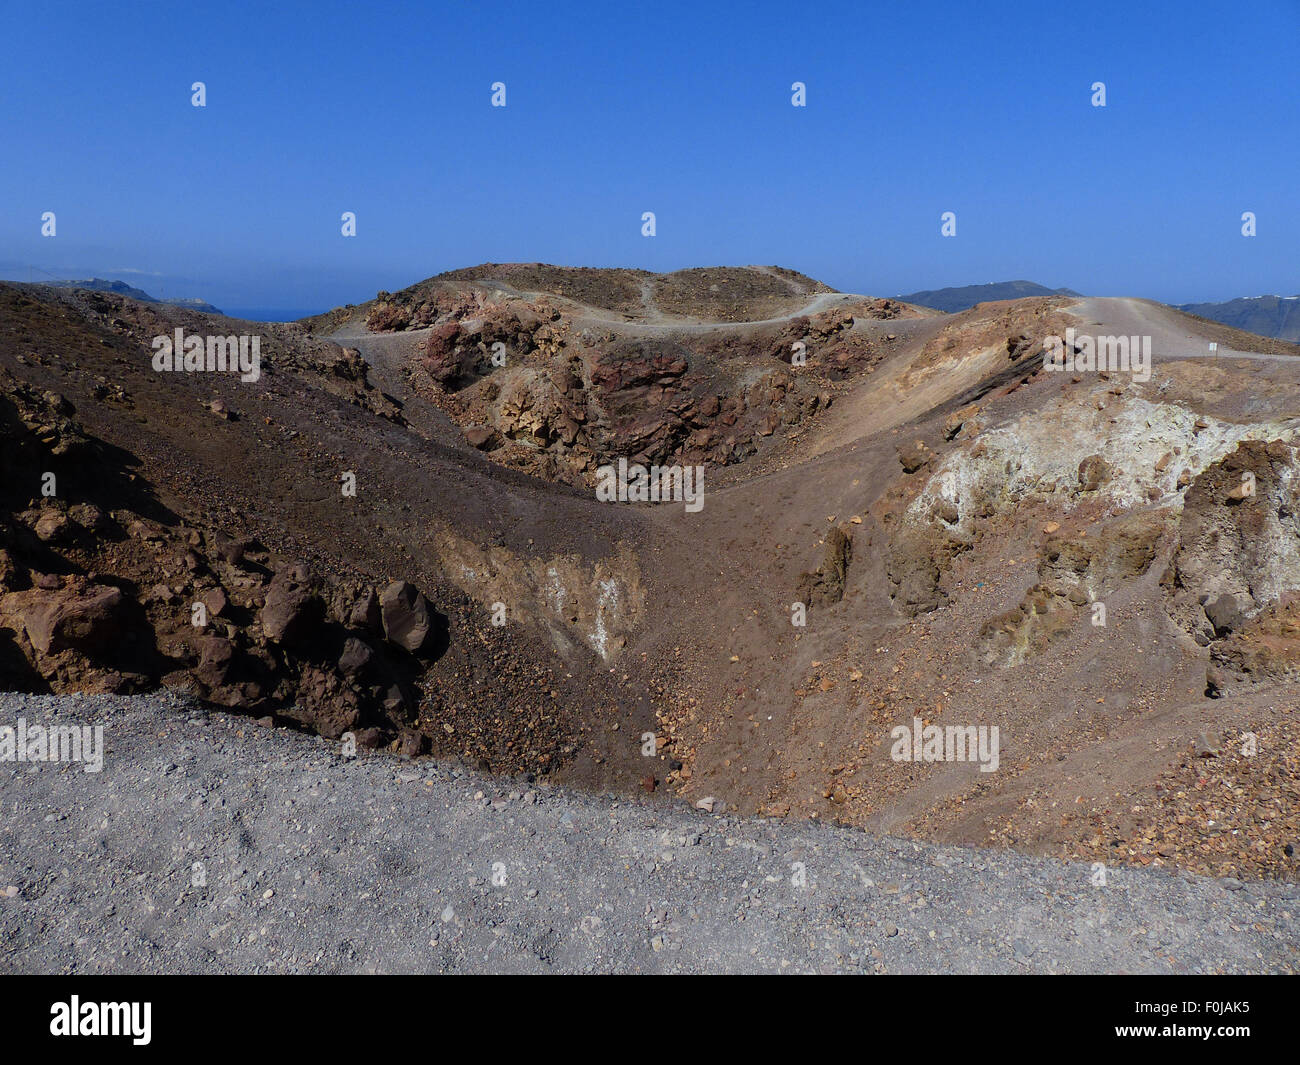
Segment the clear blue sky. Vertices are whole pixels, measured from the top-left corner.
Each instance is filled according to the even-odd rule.
[[[0,276],[26,279],[29,265],[60,276],[114,276],[169,295],[200,295],[221,307],[319,309],[401,287],[443,270],[492,260],[654,268],[756,263],[792,266],[845,290],[883,294],[1020,277],[1097,294],[1132,294],[1179,302],[1263,293],[1300,294],[1300,1],[1117,3],[671,3],[66,3],[6,4],[0,83]],[[340,236],[342,211],[357,212],[357,238]],[[957,212],[957,237],[940,237],[940,214]],[[40,237],[41,212],[56,211],[57,237]],[[791,107],[791,82],[807,83],[807,108]],[[1240,215],[1255,211],[1259,236],[1241,237]],[[490,107],[492,82],[507,83],[507,107]],[[207,108],[191,107],[191,83],[206,82]],[[658,235],[641,237],[641,212],[656,212]],[[1092,82],[1106,82],[1107,107],[1090,106]]]

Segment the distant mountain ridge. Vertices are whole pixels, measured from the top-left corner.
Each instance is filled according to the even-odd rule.
[[[1243,297],[1217,303],[1198,303],[1178,305],[1179,310],[1259,335],[1291,341],[1300,341],[1300,296],[1283,297],[1267,295],[1254,297]]]
[[[121,281],[97,278],[82,280],[52,280],[43,283],[52,287],[81,289],[114,293],[142,302],[177,306],[206,313],[221,314],[219,309],[203,300],[196,298],[156,298],[145,292]]]
[[[1068,288],[1051,289],[1030,281],[1018,280],[920,291],[896,297],[904,302],[952,313],[969,309],[979,303],[984,302],[1054,295],[1077,297],[1082,295]]]
[[[1254,334],[1300,343],[1300,296],[1265,295],[1242,297],[1220,302],[1171,304],[1175,309]],[[1011,281],[923,290],[894,297],[906,303],[950,313],[962,312],[984,302],[1050,296],[1079,297],[1083,294],[1065,287],[1052,289],[1029,280]],[[511,264],[501,267],[485,266],[444,273],[428,281],[474,278],[504,272],[553,272],[561,280],[548,286],[543,278],[529,277],[525,280],[542,288],[563,292],[572,287],[580,293],[584,286],[574,282],[621,281],[624,275],[637,282],[660,277],[647,271],[625,270],[567,269],[536,264]],[[141,302],[181,307],[209,314],[225,314],[220,309],[197,297],[175,298],[157,297],[117,279],[94,278],[79,280],[50,280],[43,283],[49,286],[115,293]],[[787,285],[813,293],[832,291],[829,287],[791,271],[771,271],[785,276]],[[279,320],[295,316],[296,312],[263,312],[256,317]],[[715,268],[718,273],[744,273],[751,268]],[[682,277],[711,271],[681,271],[664,277]]]

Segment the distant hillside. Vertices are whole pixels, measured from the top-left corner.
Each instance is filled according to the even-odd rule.
[[[1201,303],[1178,305],[1180,310],[1258,335],[1300,342],[1300,296],[1282,297],[1270,295],[1255,297],[1246,297],[1218,303]]]
[[[115,293],[145,303],[154,303],[177,306],[206,313],[222,314],[220,310],[207,302],[197,298],[156,298],[145,292],[120,281],[97,278],[82,280],[52,280],[44,283],[52,287],[81,289]]]
[[[1055,295],[1076,297],[1082,294],[1067,288],[1050,289],[1036,283],[1020,280],[922,291],[896,297],[904,302],[952,313],[966,310],[982,302]]]
[[[523,298],[544,294],[631,320],[663,323],[688,319],[721,323],[759,321],[791,313],[809,305],[817,296],[834,294],[834,288],[794,270],[775,266],[714,267],[685,269],[665,274],[630,268],[563,267],[540,263],[489,263],[445,272],[393,293],[381,292],[375,299],[299,320],[313,332],[330,333],[345,321],[365,319],[376,329],[420,327],[429,324],[448,307],[440,305],[475,285]]]

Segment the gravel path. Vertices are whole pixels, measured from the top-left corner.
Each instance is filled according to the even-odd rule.
[[[1095,332],[1103,335],[1138,336],[1151,335],[1153,355],[1158,358],[1243,359],[1277,361],[1294,361],[1295,355],[1239,350],[1223,344],[1213,353],[1208,350],[1208,339],[1187,332],[1195,323],[1172,308],[1145,300],[1126,297],[1088,297],[1070,305],[1067,309],[1095,326]]]
[[[1146,870],[1110,869],[1105,887],[1091,886],[1089,868],[1013,854],[922,845],[802,822],[740,820],[669,803],[586,796],[383,754],[345,759],[339,745],[202,709],[176,694],[142,697],[1,695],[0,725],[104,725],[103,771],[89,774],[82,765],[0,762],[0,970],[14,972],[717,972],[1295,972],[1300,966],[1293,916],[1300,904],[1300,884],[1244,885]]]
[[[743,330],[784,324],[800,316],[812,316],[830,308],[865,300],[871,297],[848,293],[828,292],[811,297],[806,304],[787,313],[770,318],[729,322],[725,321],[705,322],[687,317],[676,317],[665,313],[650,303],[645,304],[645,318],[633,319],[601,313],[601,309],[573,304],[573,321],[576,327],[587,326],[616,327],[622,333],[665,335]],[[327,338],[350,347],[363,340],[398,340],[413,347],[426,338],[434,326],[391,332],[376,333],[370,330],[363,319],[353,319],[340,324]],[[530,301],[548,297],[552,294],[519,290],[497,281],[478,281],[478,285],[491,288],[503,294]]]

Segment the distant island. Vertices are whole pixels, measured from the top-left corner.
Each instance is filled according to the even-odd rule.
[[[1244,297],[1218,303],[1195,303],[1178,305],[1179,310],[1212,320],[1259,335],[1300,342],[1300,296],[1281,297],[1274,295],[1252,297]]]
[[[904,302],[950,313],[967,310],[983,302],[1056,295],[1078,297],[1082,294],[1067,288],[1051,289],[1033,282],[1019,280],[921,291],[897,296]]]
[[[203,300],[196,298],[156,298],[145,292],[120,281],[97,278],[82,280],[55,280],[43,282],[51,287],[80,289],[114,293],[142,302],[176,306],[206,313],[223,314],[219,309]]]

